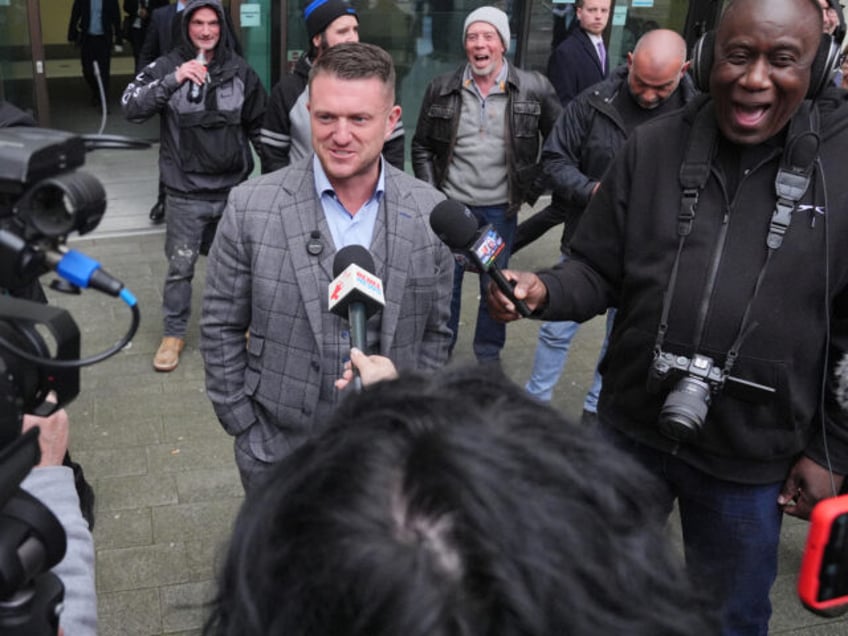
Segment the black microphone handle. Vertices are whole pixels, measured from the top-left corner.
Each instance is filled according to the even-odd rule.
[[[364,303],[360,302],[351,302],[348,308],[348,317],[351,348],[355,347],[364,353],[366,350],[366,329],[367,315]],[[354,374],[354,385],[356,392],[361,392],[362,388],[362,382],[357,368],[351,362],[351,368]]]
[[[519,314],[526,318],[533,314],[525,302],[516,298],[514,292],[512,284],[505,278],[499,268],[493,263],[487,272],[494,281],[500,290],[515,306]]]

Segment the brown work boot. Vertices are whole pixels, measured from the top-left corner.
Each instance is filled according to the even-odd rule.
[[[153,361],[153,365],[157,372],[170,372],[178,366],[179,362],[179,353],[183,350],[185,343],[182,338],[165,336],[163,338]]]

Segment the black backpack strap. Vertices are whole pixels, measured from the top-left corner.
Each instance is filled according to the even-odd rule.
[[[766,245],[771,249],[778,249],[791,222],[792,214],[811,183],[813,170],[818,154],[820,144],[819,125],[819,110],[808,101],[804,101],[790,123],[786,144],[775,181],[776,207],[770,222]]]
[[[679,172],[679,177],[682,189],[681,203],[678,218],[678,236],[685,236],[690,234],[699,197],[708,180],[717,137],[717,125],[715,120],[713,102],[705,95],[697,99],[687,109],[686,119],[690,119],[692,126],[687,143],[684,159]]]

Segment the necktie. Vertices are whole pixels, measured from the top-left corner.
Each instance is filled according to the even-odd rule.
[[[598,54],[602,71],[605,70],[606,53],[603,41],[599,41],[597,44]]]

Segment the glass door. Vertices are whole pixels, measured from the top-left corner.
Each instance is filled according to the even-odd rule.
[[[21,108],[32,112],[42,126],[48,126],[50,122],[45,75],[44,52],[40,27],[40,9],[38,0],[0,0],[0,97]]]

